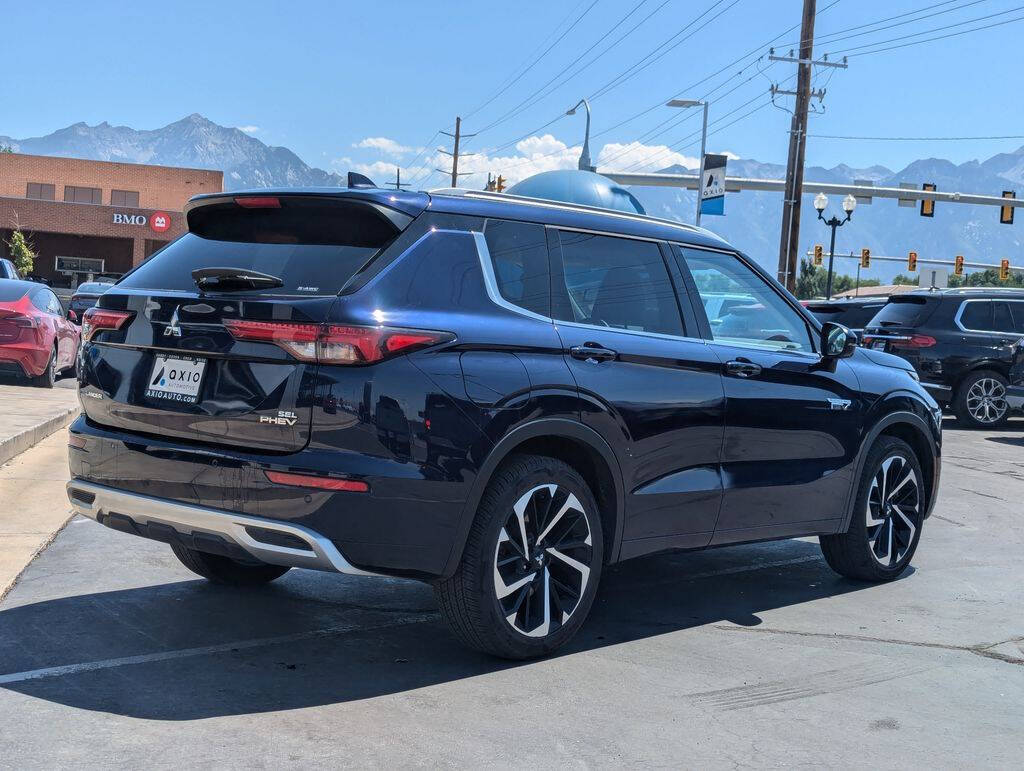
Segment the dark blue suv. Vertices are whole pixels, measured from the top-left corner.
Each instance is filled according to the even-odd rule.
[[[79,376],[83,415],[71,426],[69,495],[75,510],[119,531],[167,542],[186,567],[213,581],[241,586],[269,582],[293,567],[416,578],[433,583],[442,612],[461,642],[501,656],[521,658],[549,653],[575,634],[591,607],[604,565],[655,552],[818,534],[828,564],[847,577],[875,582],[896,578],[909,563],[939,486],[940,412],[906,361],[857,346],[843,326],[818,323],[751,260],[708,231],[633,214],[500,194],[452,191],[431,194],[344,189],[218,194],[196,197],[187,207],[189,231],[120,280],[85,314]]]

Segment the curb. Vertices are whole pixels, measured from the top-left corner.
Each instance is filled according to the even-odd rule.
[[[0,465],[3,465],[19,454],[29,449],[47,437],[70,424],[80,411],[80,407],[77,405],[67,407],[56,415],[18,434],[0,441]]]

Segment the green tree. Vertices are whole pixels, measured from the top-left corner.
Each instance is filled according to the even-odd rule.
[[[915,286],[919,284],[919,280],[915,277],[900,273],[893,278],[891,283],[895,285],[908,285]]]
[[[975,271],[962,276],[950,275],[948,283],[950,287],[1024,287],[1024,273],[1019,272],[1011,272],[1009,278],[1005,281],[999,281],[999,270],[995,268],[990,268],[982,271]]]
[[[827,268],[814,266],[810,259],[802,259],[794,293],[798,299],[812,299],[825,297],[827,288]],[[845,274],[833,273],[832,295],[854,289],[858,285],[855,278]],[[881,282],[877,279],[861,279],[859,283],[860,287],[873,286],[878,286]]]
[[[7,243],[11,258],[19,272],[23,275],[27,275],[33,272],[34,266],[34,261],[36,256],[32,244],[20,229],[16,228],[12,233]]]

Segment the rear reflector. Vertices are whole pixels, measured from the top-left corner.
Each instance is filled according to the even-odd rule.
[[[244,208],[270,208],[277,209],[281,207],[280,201],[278,197],[265,196],[261,197],[237,197],[234,199],[236,204]]]
[[[353,365],[369,364],[453,339],[454,335],[444,332],[375,327],[306,324],[289,322],[269,322],[233,319],[224,321],[225,326],[236,340],[272,343],[280,347],[299,360],[326,364]]]
[[[335,491],[369,492],[369,485],[363,481],[284,472],[265,471],[265,475],[270,482],[283,485],[313,488]]]
[[[82,318],[81,335],[83,341],[88,341],[98,332],[105,330],[118,330],[136,314],[132,311],[123,311],[104,309],[93,307],[85,311]]]

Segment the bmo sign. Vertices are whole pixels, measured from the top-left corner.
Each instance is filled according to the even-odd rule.
[[[134,214],[117,212],[112,215],[113,224],[144,227],[148,224],[151,230],[157,233],[162,233],[168,230],[171,226],[171,219],[170,215],[162,211],[157,211],[148,216],[141,214]]]

